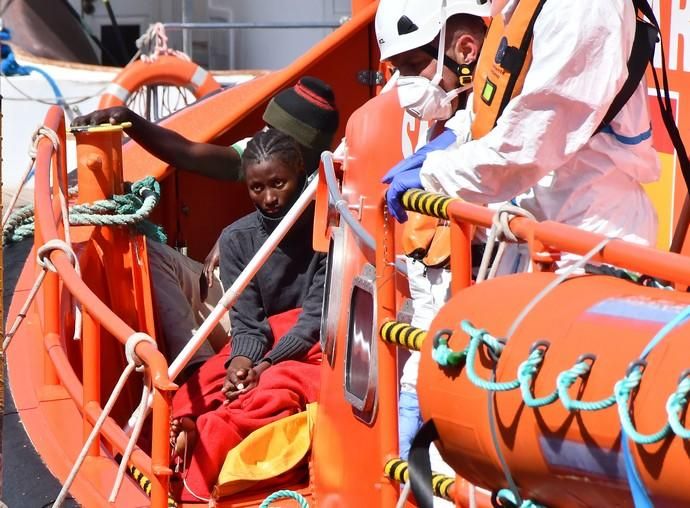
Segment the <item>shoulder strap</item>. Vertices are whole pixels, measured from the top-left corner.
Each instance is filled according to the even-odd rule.
[[[686,188],[690,189],[690,160],[676,124],[674,116],[669,92],[669,88],[665,54],[663,40],[660,39],[661,59],[661,68],[663,89],[660,85],[658,73],[653,64],[653,54],[650,56],[651,68],[657,94],[657,98],[664,123],[676,151],[681,170],[686,184]],[[633,0],[635,5],[657,30],[660,32],[660,28],[653,11],[647,0]]]
[[[598,132],[605,126],[609,124],[622,109],[632,96],[643,78],[647,67],[653,59],[656,42],[659,40],[659,32],[657,28],[650,24],[642,20],[638,19],[636,23],[636,27],[634,40],[630,56],[627,63],[628,73],[627,78],[622,87],[612,102],[597,131]]]

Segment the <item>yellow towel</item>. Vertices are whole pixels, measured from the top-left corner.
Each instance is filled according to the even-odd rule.
[[[306,411],[275,421],[253,432],[228,453],[218,478],[218,484],[214,492],[214,497],[225,497],[247,489],[257,482],[275,477],[292,469],[305,457],[310,448],[317,407],[317,403],[307,404]]]

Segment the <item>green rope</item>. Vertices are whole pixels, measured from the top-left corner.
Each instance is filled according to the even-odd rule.
[[[669,425],[675,434],[683,439],[690,439],[690,431],[681,424],[680,417],[688,402],[688,393],[690,393],[690,378],[687,371],[682,376],[676,391],[669,398],[666,405]]]
[[[515,380],[501,383],[487,380],[482,378],[476,373],[475,366],[475,360],[478,354],[479,348],[484,343],[497,358],[504,348],[502,343],[490,335],[486,330],[474,328],[468,321],[462,321],[461,328],[471,337],[467,350],[466,370],[469,380],[476,386],[488,391],[508,391],[516,389],[520,386],[519,380]]]
[[[690,429],[685,428],[680,420],[690,399],[690,370],[686,371],[679,381],[677,389],[667,400],[666,409],[668,416],[668,421],[661,430],[651,434],[640,433],[633,424],[629,409],[630,398],[641,382],[643,371],[642,364],[635,363],[622,379],[615,384],[613,395],[599,400],[591,401],[584,401],[571,398],[569,391],[579,378],[585,378],[591,371],[591,364],[586,357],[578,361],[569,369],[557,375],[556,390],[543,397],[536,398],[532,392],[533,383],[544,360],[547,343],[540,343],[530,351],[528,358],[518,366],[517,379],[505,382],[497,382],[481,378],[476,371],[477,356],[482,345],[487,347],[492,358],[497,363],[505,346],[503,342],[492,336],[485,330],[476,328],[466,320],[460,323],[462,330],[469,336],[470,340],[466,350],[465,369],[470,382],[481,389],[492,392],[509,391],[519,388],[524,402],[528,407],[535,408],[546,406],[559,400],[568,411],[596,411],[606,409],[616,405],[621,423],[621,427],[630,439],[640,444],[649,444],[656,443],[672,433],[684,439],[690,439]],[[436,357],[438,364],[443,365]],[[444,341],[440,338],[439,345]],[[442,355],[443,350],[439,348]]]
[[[432,355],[432,359],[442,367],[456,367],[461,365],[466,360],[467,350],[455,351],[448,345],[450,336],[453,332],[450,330],[440,330],[436,335],[433,340]]]
[[[559,398],[566,409],[570,411],[595,411],[605,409],[612,406],[616,403],[616,399],[615,395],[596,401],[587,401],[575,400],[570,397],[568,391],[577,380],[586,376],[591,371],[591,366],[588,362],[582,361],[578,361],[572,368],[559,374],[557,378],[557,389]]]
[[[137,232],[143,234],[151,239],[162,243],[166,242],[166,235],[161,227],[150,222],[147,218],[158,203],[160,196],[160,185],[152,176],[148,176],[131,185],[126,194],[113,196],[109,199],[100,200],[93,203],[70,206],[69,215],[70,225],[78,226],[83,225],[110,226],[109,225],[134,227]],[[22,240],[33,235],[34,231],[34,210],[33,205],[26,205],[12,214],[3,230],[3,245],[8,243]]]
[[[518,500],[514,492],[509,489],[501,489],[495,494],[495,498],[497,506],[507,508],[542,508],[542,505],[536,503],[530,500]]]
[[[615,384],[614,391],[618,407],[618,412],[622,427],[627,436],[635,442],[639,444],[652,444],[660,441],[666,437],[671,429],[671,426],[667,423],[658,431],[652,434],[643,434],[638,431],[633,424],[629,409],[629,400],[632,393],[639,386],[642,376],[643,369],[638,366],[638,368],[631,369],[626,376]]]
[[[557,389],[547,396],[536,399],[532,393],[532,385],[534,378],[538,372],[544,357],[545,353],[541,348],[535,348],[530,354],[529,358],[518,367],[518,379],[520,383],[521,394],[525,403],[528,407],[535,408],[541,407],[549,405],[557,400],[559,395]]]
[[[259,508],[268,508],[272,502],[277,500],[284,499],[292,499],[296,500],[299,504],[301,508],[309,508],[309,504],[303,496],[297,492],[289,490],[279,490],[268,496],[261,504]]]

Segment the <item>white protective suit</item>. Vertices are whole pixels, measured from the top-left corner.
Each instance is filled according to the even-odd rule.
[[[658,158],[652,144],[646,84],[641,83],[632,97],[611,123],[611,131],[593,135],[627,76],[627,62],[633,43],[635,27],[635,10],[631,0],[582,1],[548,0],[534,25],[533,58],[521,93],[510,101],[494,129],[480,140],[470,140],[471,110],[460,110],[446,125],[457,133],[458,141],[447,149],[429,153],[419,176],[426,190],[458,196],[467,201],[482,204],[508,201],[515,197],[518,205],[532,212],[538,220],[554,220],[604,235],[649,245],[656,242],[657,222],[655,210],[640,184],[657,180],[660,173]],[[519,0],[511,0],[500,12],[508,21]]]

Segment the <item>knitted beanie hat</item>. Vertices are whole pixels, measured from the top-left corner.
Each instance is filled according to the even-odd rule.
[[[262,119],[269,125],[293,137],[297,142],[306,147],[319,151],[330,149],[333,137],[338,127],[339,117],[335,104],[334,94],[330,86],[318,78],[306,76],[298,81],[296,85],[280,92],[270,100]]]

